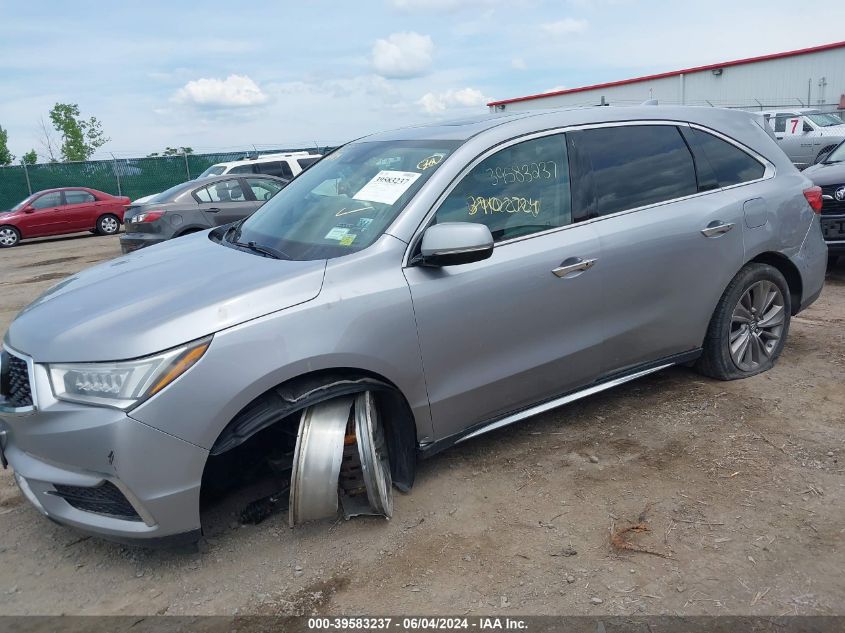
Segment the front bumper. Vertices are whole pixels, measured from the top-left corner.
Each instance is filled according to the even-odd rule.
[[[139,233],[125,233],[119,237],[121,249],[124,255],[139,249],[166,241],[161,235],[148,233]]]
[[[53,399],[45,369],[37,364],[30,364],[35,405],[26,411],[6,409],[0,398],[0,439],[5,457],[14,470],[16,480],[24,496],[44,515],[56,521],[102,537],[123,542],[152,545],[197,539],[200,533],[199,500],[201,481],[208,451],[139,422],[120,410],[58,401]]]

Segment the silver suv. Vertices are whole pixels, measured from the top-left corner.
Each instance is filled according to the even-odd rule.
[[[827,256],[818,218],[822,194],[793,165],[751,114],[717,109],[645,106],[518,113],[380,133],[346,145],[312,166],[247,220],[182,238],[105,263],[61,281],[17,316],[5,338],[2,365],[2,443],[23,493],[45,516],[106,537],[152,543],[198,538],[202,499],[264,465],[279,487],[267,502],[288,505],[292,525],[337,513],[391,515],[393,486],[406,491],[413,483],[417,458],[566,403],[677,364],[693,364],[704,375],[729,381],[771,369],[784,346],[791,318],[821,293]]]

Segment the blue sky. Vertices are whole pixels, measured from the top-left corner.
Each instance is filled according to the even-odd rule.
[[[336,143],[383,129],[484,111],[486,101],[827,43],[843,39],[845,5],[823,4],[824,18],[807,23],[808,13],[791,1],[742,2],[721,0],[678,2],[620,0],[381,0],[289,2],[124,2],[0,2],[0,125],[8,131],[10,149],[19,156],[32,147],[43,156],[38,123],[56,101],[78,103],[84,116],[98,116],[111,140],[98,155],[134,156],[186,144],[198,151]]]

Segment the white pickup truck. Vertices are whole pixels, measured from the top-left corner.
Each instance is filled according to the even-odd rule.
[[[829,152],[845,139],[845,122],[837,113],[825,112],[815,109],[799,108],[790,110],[770,110],[756,113],[765,118],[785,153],[798,168],[802,169],[817,162],[821,157]]]

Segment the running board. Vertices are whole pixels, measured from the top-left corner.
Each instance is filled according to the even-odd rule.
[[[488,424],[462,437],[454,443],[457,444],[483,434],[509,425],[522,420],[559,407],[580,399],[615,387],[628,382],[675,365],[675,362],[669,362],[634,373],[603,382],[592,386],[520,411]]]

